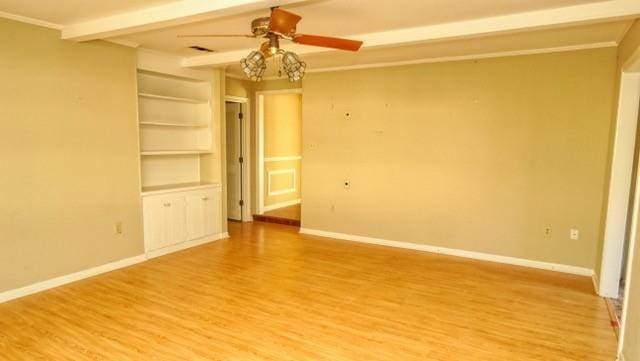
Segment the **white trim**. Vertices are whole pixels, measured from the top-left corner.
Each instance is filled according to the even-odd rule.
[[[295,193],[297,190],[297,173],[295,168],[289,168],[285,169],[275,170],[267,172],[267,176],[268,186],[267,185],[268,192],[268,196],[282,195],[284,194]],[[272,181],[271,179],[273,175],[281,175],[283,174],[292,174],[292,187],[278,190],[276,191],[272,191]]]
[[[257,208],[256,213],[261,215],[264,211],[264,137],[264,96],[260,94],[256,93],[256,140],[255,138],[257,154],[256,195],[256,206]]]
[[[427,58],[403,61],[387,62],[365,64],[346,66],[342,66],[308,69],[306,73],[314,73],[331,72],[360,69],[379,68],[411,65],[435,63],[449,62],[506,57],[541,54],[564,52],[614,47],[618,45],[616,42],[602,42],[598,43],[558,47],[498,52],[456,56],[432,58]],[[264,80],[273,80],[269,78],[264,78]]]
[[[249,222],[253,221],[252,213],[251,190],[251,149],[250,145],[251,139],[251,130],[250,103],[249,98],[229,95],[225,95],[225,102],[241,103],[241,111],[243,114],[243,129],[242,150],[242,154],[244,161],[242,165],[242,171],[243,175],[242,180],[242,198],[244,201],[244,205],[242,208],[241,222]]]
[[[627,267],[625,277],[625,282],[626,286],[624,292],[623,308],[620,320],[621,320],[618,349],[618,353],[621,357],[621,360],[625,360],[622,354],[626,333],[626,326],[628,323],[628,312],[630,295],[630,291],[633,275],[633,269],[635,249],[637,245],[637,236],[638,218],[640,210],[640,178],[637,174],[636,176],[635,182],[636,188],[633,204],[632,221],[630,225],[629,240],[629,248],[627,252]],[[637,58],[638,62],[630,64],[633,66],[640,66],[640,58]],[[636,103],[636,109],[640,102],[640,94]],[[608,247],[607,243],[602,247]],[[640,81],[637,86],[640,87]],[[638,165],[640,167],[640,159]]]
[[[137,48],[141,45],[135,42],[122,39],[105,39],[105,41],[110,42],[115,44],[133,48]]]
[[[20,22],[38,26],[59,30],[62,30],[63,26],[62,25],[49,22],[42,20],[37,19],[5,12],[0,12],[0,18],[3,18]]]
[[[261,91],[257,91],[255,95],[271,95],[290,94],[302,94],[304,89],[300,88],[291,88],[289,89],[268,90]]]
[[[364,41],[363,48],[377,48],[455,39],[466,39],[485,35],[506,34],[541,29],[557,28],[566,26],[635,18],[640,12],[640,2],[636,0],[613,0],[607,1],[531,11],[453,22],[362,34],[343,34],[347,37]],[[224,65],[236,62],[253,49],[244,49],[231,51],[193,56],[184,59],[182,65],[188,67]],[[287,49],[301,55],[337,51],[324,48],[295,45],[291,45]]]
[[[140,263],[146,260],[145,254],[136,256],[112,262],[80,271],[62,276],[39,282],[30,285],[0,293],[0,303],[6,302],[12,300],[40,292],[94,276]]]
[[[229,95],[225,95],[225,102],[242,103],[244,104],[248,103],[248,98],[244,97]]]
[[[304,228],[300,228],[300,233],[305,234],[331,238],[358,242],[414,250],[480,260],[526,267],[540,269],[585,276],[592,276],[595,272],[591,269],[568,265],[558,264],[512,257],[455,249],[408,242],[397,241],[354,235]]]
[[[299,155],[297,156],[286,156],[272,157],[268,157],[264,158],[264,162],[273,162],[288,161],[301,160],[302,158],[303,157]]]
[[[301,204],[301,199],[295,199],[295,200],[274,204],[267,206],[264,207],[264,211],[266,212],[281,208],[288,207],[294,205]]]
[[[599,280],[597,274],[596,275],[594,271],[594,273],[592,276],[592,281],[594,288],[595,293],[598,295],[599,295]]]
[[[165,255],[176,252],[208,243],[222,239],[229,238],[228,232],[224,232],[212,236],[208,236],[198,239],[188,241],[177,244],[146,252],[146,257],[150,259]]]
[[[251,115],[249,109],[251,109],[248,98],[231,95],[225,95],[225,102],[236,103],[240,103],[240,110],[242,113],[242,157],[244,161],[242,164],[242,199],[244,202],[244,206],[242,207],[241,222],[253,222],[253,217],[251,207],[251,134]]]
[[[19,288],[0,293],[0,303],[23,297],[67,284],[133,265],[144,262],[149,259],[206,243],[225,238],[229,238],[228,232],[224,232],[211,237],[212,236],[185,242],[172,246],[163,248],[155,251],[151,251],[141,255],[119,260],[73,273],[43,281]]]
[[[599,289],[599,294],[604,297],[617,298],[619,293],[619,286],[627,226],[627,218],[629,210],[629,201],[632,178],[633,164],[636,142],[636,133],[640,95],[640,74],[623,72],[619,90],[618,114],[616,121],[615,136],[611,166],[603,247]]]

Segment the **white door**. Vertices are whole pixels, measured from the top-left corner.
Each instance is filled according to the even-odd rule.
[[[226,133],[227,167],[227,215],[229,219],[242,221],[242,208],[241,204],[242,190],[242,165],[241,161],[242,157],[242,126],[241,103],[226,102]]]
[[[170,196],[166,196],[163,206],[165,209],[165,223],[167,228],[166,232],[167,242],[164,246],[180,243],[186,241],[186,208],[184,195],[172,195]]]
[[[161,197],[145,197],[143,201],[144,223],[145,250],[153,250],[161,248],[168,243],[166,219],[165,202]]]
[[[201,238],[207,234],[205,228],[206,219],[205,218],[206,212],[205,208],[209,200],[206,192],[202,191],[187,193],[186,199],[187,235],[187,239],[191,240]]]
[[[207,191],[207,197],[208,199],[205,203],[205,231],[207,235],[217,234],[221,233],[222,229],[221,224],[221,189],[218,188]]]

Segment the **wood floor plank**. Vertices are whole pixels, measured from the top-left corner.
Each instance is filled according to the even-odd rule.
[[[298,234],[296,228],[269,224],[243,224],[230,222],[231,238],[151,260],[144,263],[0,305],[0,360],[298,360],[365,360],[382,361],[411,360],[610,361],[615,360],[616,338],[610,326],[605,301],[594,294],[589,278],[413,251],[348,242]]]

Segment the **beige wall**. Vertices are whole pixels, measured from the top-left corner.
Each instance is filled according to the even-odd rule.
[[[635,251],[628,266],[631,267],[632,276],[627,282],[627,286],[629,290],[627,317],[622,324],[625,328],[625,338],[623,348],[623,353],[626,361],[640,360],[640,242],[637,237],[640,235],[640,229],[636,229]],[[618,76],[620,75],[621,67],[634,53],[637,54],[640,50],[640,21],[636,21],[632,28],[629,30],[619,48]],[[640,220],[637,219],[635,224],[640,225]]]
[[[3,48],[0,58],[0,163],[0,187],[3,191],[0,221],[0,292],[71,273],[143,253],[142,217],[139,186],[136,93],[136,57],[133,49],[99,41],[79,44],[61,40],[58,31],[0,19],[0,42]],[[124,234],[115,234],[115,223],[122,221]]]
[[[264,158],[301,156],[301,129],[302,123],[301,94],[275,94],[264,96]],[[270,206],[276,204],[300,199],[300,182],[301,160],[294,161],[281,161],[265,162],[264,169],[264,206]],[[269,195],[269,190],[276,192],[289,189],[296,190],[285,194]]]
[[[252,82],[245,80],[238,79],[234,78],[226,77],[225,84],[226,95],[242,97],[251,98],[253,94],[252,86]]]
[[[302,222],[308,228],[439,246],[591,268],[595,266],[611,117],[616,48],[339,72],[308,74],[304,81],[302,195],[304,202]],[[580,240],[569,240],[569,228],[580,229]],[[545,226],[552,226],[552,236],[544,237]],[[351,189],[343,189],[342,180],[351,180]]]

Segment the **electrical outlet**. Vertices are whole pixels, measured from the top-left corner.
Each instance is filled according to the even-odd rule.
[[[116,234],[121,234],[123,233],[122,222],[116,222],[115,227]]]
[[[573,240],[578,240],[579,238],[579,230],[577,229],[571,229],[570,232],[570,239]]]
[[[544,234],[546,237],[550,237],[552,234],[552,228],[550,226],[546,226],[544,230]]]
[[[344,182],[343,180],[343,187],[346,189],[350,189],[351,185],[350,181],[349,180],[345,180]]]

